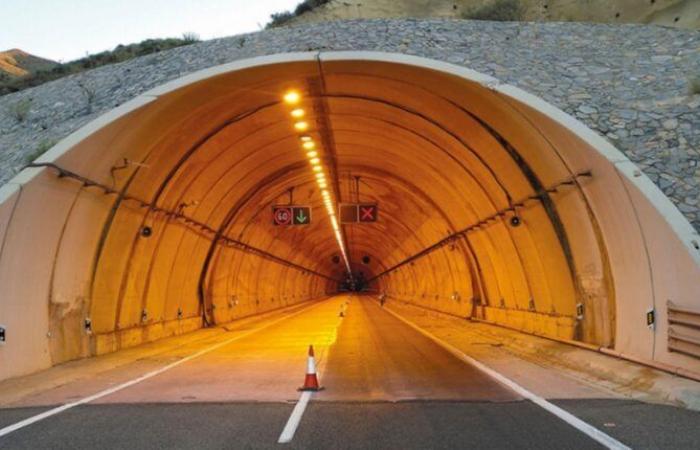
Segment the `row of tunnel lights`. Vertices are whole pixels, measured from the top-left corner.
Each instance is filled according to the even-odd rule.
[[[321,194],[327,212],[339,247],[348,272],[350,272],[350,264],[340,227],[335,210],[333,196],[320,155],[320,150],[312,137],[307,133],[310,127],[309,123],[306,119],[307,113],[301,106],[302,96],[297,90],[290,90],[285,93],[283,97],[284,103],[291,107],[290,115],[294,121],[293,127],[299,134],[300,145],[305,152]]]

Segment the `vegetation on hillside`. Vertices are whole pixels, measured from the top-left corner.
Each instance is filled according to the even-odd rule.
[[[267,24],[266,28],[272,28],[284,25],[292,19],[306,12],[330,2],[330,0],[304,0],[299,3],[293,11],[286,11],[274,13],[270,16],[271,21]]]
[[[463,13],[462,18],[472,20],[511,21],[518,21],[523,19],[523,9],[519,0],[495,0],[494,2],[471,10]],[[284,11],[272,14],[266,28],[272,28],[284,25],[296,17],[304,13],[330,2],[332,0],[304,0],[295,7],[294,11]]]
[[[689,78],[689,95],[699,95],[700,93],[700,76],[696,76],[698,77],[693,77]]]
[[[138,43],[118,46],[113,50],[95,54],[70,62],[59,64],[48,70],[40,70],[20,78],[6,77],[0,76],[0,95],[3,95],[39,85],[57,79],[73,74],[105,65],[126,61],[138,57],[198,42],[199,38],[195,33],[185,33],[182,38],[150,39]]]
[[[523,9],[519,1],[520,0],[497,0],[492,3],[483,6],[466,12],[462,16],[462,18],[472,20],[501,21],[519,21],[523,19]]]

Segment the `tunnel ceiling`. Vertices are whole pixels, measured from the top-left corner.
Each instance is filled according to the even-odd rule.
[[[183,108],[169,130],[148,148],[148,155],[141,160],[147,169],[138,169],[129,182],[129,191],[172,210],[185,202],[188,215],[232,237],[338,279],[344,268],[330,266],[331,256],[339,254],[314,178],[299,143],[299,133],[292,128],[287,106],[280,100],[284,92],[291,88],[300,90],[311,127],[307,133],[319,142],[321,157],[340,191],[339,202],[354,201],[355,177],[360,177],[360,201],[380,202],[382,220],[376,225],[358,225],[345,227],[351,262],[357,264],[365,253],[373,257],[368,269],[372,274],[390,266],[486,216],[510,206],[509,202],[534,193],[517,160],[496,140],[500,137],[459,105],[429,89],[430,82],[400,73],[390,76],[380,63],[371,73],[354,74],[351,66],[327,64],[322,75],[316,63],[305,63],[244,76],[253,81],[252,86],[242,86],[239,75],[196,86],[172,95],[178,105],[197,103],[194,107]],[[288,189],[294,187],[294,202],[313,205],[313,224],[308,228],[271,228],[270,205],[288,202]],[[545,187],[570,175],[563,172],[547,174],[538,182]],[[549,170],[544,154],[537,163]],[[170,103],[170,95],[160,101]]]

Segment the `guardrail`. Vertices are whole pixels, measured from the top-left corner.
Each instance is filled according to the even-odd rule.
[[[700,359],[700,311],[694,311],[684,308],[678,306],[669,301],[668,304],[668,322],[669,326],[668,337],[668,350],[674,352],[680,353]]]

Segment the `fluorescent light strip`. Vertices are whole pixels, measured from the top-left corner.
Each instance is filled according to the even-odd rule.
[[[315,149],[316,145],[310,135],[301,135],[299,138],[301,142],[301,147],[305,150],[309,150],[306,154],[312,167],[313,172],[318,185],[321,190],[323,201],[330,219],[335,238],[339,246],[348,274],[351,274],[351,268],[345,244],[335,212],[332,192],[328,191],[328,186],[318,153]],[[295,90],[289,90],[284,94],[283,99],[286,104],[294,107],[290,112],[291,117],[295,119],[301,119],[306,115],[304,109],[298,106],[302,98],[301,94]],[[309,122],[302,120],[298,120],[293,123],[294,128],[299,132],[304,132],[308,130],[309,126]]]

